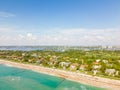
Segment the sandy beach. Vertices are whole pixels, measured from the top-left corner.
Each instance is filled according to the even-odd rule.
[[[26,69],[32,70],[38,72],[47,74],[56,76],[64,78],[70,80],[78,82],[85,84],[86,84],[98,87],[105,88],[109,90],[120,90],[120,80],[116,80],[105,78],[98,77],[84,74],[75,72],[70,72],[68,71],[55,69],[43,67],[41,66],[37,66],[29,64],[25,64],[13,62],[5,60],[0,60],[0,64],[2,64],[14,67]]]

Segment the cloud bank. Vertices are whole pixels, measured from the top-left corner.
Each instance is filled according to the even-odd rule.
[[[18,34],[12,35],[8,35],[6,34],[0,35],[0,45],[83,45],[87,46],[91,45],[89,46],[96,45],[120,45],[120,29],[57,29],[55,30],[49,30],[41,34],[37,33],[38,34],[34,33]],[[3,32],[1,29],[0,32]]]

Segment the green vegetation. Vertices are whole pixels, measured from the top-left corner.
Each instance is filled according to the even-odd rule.
[[[87,73],[88,74],[100,76],[105,77],[117,79],[120,79],[120,51],[101,50],[91,50],[87,51],[83,50],[68,50],[63,52],[47,51],[37,51],[39,50],[33,51],[13,51],[1,50],[0,53],[0,58],[3,59],[15,61],[17,62],[28,63],[34,64],[42,66],[46,66],[46,67],[62,69],[71,71]]]

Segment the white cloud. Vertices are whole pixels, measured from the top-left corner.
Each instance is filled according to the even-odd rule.
[[[30,41],[35,40],[38,38],[36,36],[31,33],[27,33],[26,35],[19,34],[17,39],[21,39],[22,41],[22,39],[27,40],[32,40]]]
[[[120,45],[120,29],[61,29],[63,30],[59,29],[58,31],[58,28],[56,32],[56,30],[53,30],[49,31],[49,35],[47,31],[47,35],[46,33],[38,34],[29,33],[16,35],[10,36],[11,35],[6,36],[4,35],[0,36],[0,45],[88,45],[86,46],[91,45]]]
[[[13,32],[14,30],[14,28],[10,27],[4,27],[0,26],[0,33],[4,33]]]
[[[15,15],[11,13],[7,12],[4,12],[0,11],[0,17],[14,17]]]

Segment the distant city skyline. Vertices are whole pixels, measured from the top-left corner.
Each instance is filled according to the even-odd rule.
[[[21,46],[22,45],[29,45],[27,46],[36,45],[53,45],[82,46],[111,45],[120,45],[120,0],[0,0],[0,46],[17,45]]]

